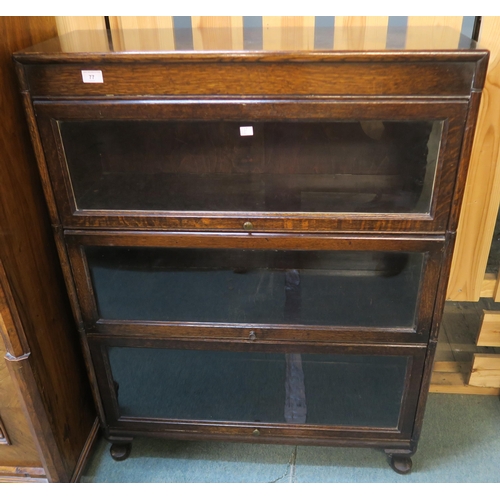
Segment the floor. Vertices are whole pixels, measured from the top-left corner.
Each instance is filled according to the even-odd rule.
[[[404,476],[394,473],[387,464],[385,454],[379,450],[319,447],[243,444],[233,443],[172,441],[138,437],[134,442],[130,457],[122,462],[114,462],[109,455],[109,443],[99,440],[88,466],[81,479],[82,483],[333,483],[495,483],[500,481],[500,399],[494,396],[430,394],[419,449],[413,459],[414,466],[411,474]]]

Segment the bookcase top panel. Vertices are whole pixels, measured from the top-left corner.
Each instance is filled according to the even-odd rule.
[[[477,50],[476,42],[449,27],[417,27],[395,28],[373,26],[341,28],[336,27],[308,26],[281,28],[248,28],[242,26],[229,28],[204,28],[200,30],[188,28],[130,30],[74,31],[33,46],[17,53],[14,58],[23,62],[44,62],[73,59],[80,60],[105,57],[109,61],[126,59],[140,55],[144,57],[177,60],[181,58],[196,59],[211,59],[215,58],[276,60],[293,59],[360,60],[367,56],[385,59],[412,58],[432,58],[477,60],[484,56],[485,51]]]

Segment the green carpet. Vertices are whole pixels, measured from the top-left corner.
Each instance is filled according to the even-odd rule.
[[[130,458],[123,462],[114,462],[109,455],[109,444],[102,439],[97,445],[81,481],[88,483],[233,483],[426,483],[500,483],[500,401],[497,397],[430,394],[419,448],[413,459],[413,472],[407,476],[398,475],[391,470],[382,451],[369,449],[245,444],[236,443],[175,441],[147,438],[135,438]]]

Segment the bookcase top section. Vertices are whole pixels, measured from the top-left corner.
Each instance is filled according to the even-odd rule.
[[[16,53],[14,57],[21,62],[74,62],[91,60],[124,61],[138,57],[153,60],[205,59],[288,60],[359,60],[379,58],[385,60],[414,59],[479,60],[487,53],[477,48],[476,42],[447,27],[414,27],[402,28],[372,27],[327,28],[319,26],[281,29],[277,28],[206,28],[199,30],[184,28],[141,30],[75,31],[43,42]]]

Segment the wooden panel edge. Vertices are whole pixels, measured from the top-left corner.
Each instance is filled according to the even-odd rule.
[[[24,330],[13,296],[9,281],[5,269],[0,259],[0,337],[2,337],[8,353],[13,356],[21,356],[30,352],[29,346],[27,340]]]
[[[12,445],[12,443],[10,439],[5,426],[0,415],[0,445],[4,445],[8,446]]]
[[[56,225],[60,223],[60,218],[56,204],[55,195],[53,191],[45,155],[40,136],[30,93],[26,89],[21,92],[22,101],[28,128],[42,186],[50,218],[52,224]],[[16,70],[18,79],[23,86],[27,87],[27,80],[24,66],[16,62]]]
[[[479,297],[479,290],[476,281],[479,272],[483,278],[485,271],[485,267],[478,271],[476,261],[470,255],[475,249],[467,230],[471,225],[470,219],[475,223],[473,206],[469,200],[474,190],[470,180],[475,180],[475,175],[478,168],[474,163],[474,141],[476,128],[482,112],[484,113],[485,104],[481,108],[482,96],[481,92],[472,92],[468,115],[465,126],[457,174],[455,184],[452,207],[448,224],[457,234],[456,243],[453,255],[447,290],[447,300],[462,300],[477,301]],[[470,284],[471,274],[475,279]],[[479,238],[475,227],[476,240]]]
[[[470,371],[471,366],[471,362],[449,361],[435,361],[433,368],[433,373],[465,373]]]
[[[434,364],[429,392],[439,394],[454,394],[471,395],[500,396],[500,388],[494,388],[469,385],[467,382],[471,371],[472,363],[454,362],[435,362]]]
[[[476,345],[482,347],[482,346],[491,347],[500,347],[500,311],[495,311],[483,310],[483,317],[476,341]]]
[[[13,466],[0,466],[0,483],[44,483],[48,482],[45,472],[43,468],[35,467]]]
[[[477,387],[465,385],[448,384],[450,385],[442,384],[431,384],[430,388],[429,393],[436,394],[447,394],[470,395],[497,396],[500,396],[500,389],[492,388]]]
[[[71,483],[76,483],[80,482],[81,477],[90,458],[92,452],[97,442],[97,438],[99,434],[100,428],[99,418],[96,418],[81,453],[72,476],[70,480]]]
[[[37,449],[48,478],[50,482],[68,482],[69,476],[60,455],[56,440],[52,430],[50,420],[38,389],[38,385],[36,381],[30,361],[31,361],[29,354],[17,358],[7,354],[5,358],[8,369],[20,397],[21,406],[26,416]]]
[[[485,388],[494,388],[500,390],[500,355],[494,354],[480,354],[476,353],[473,357],[473,363],[468,382],[469,387],[470,386]]]

